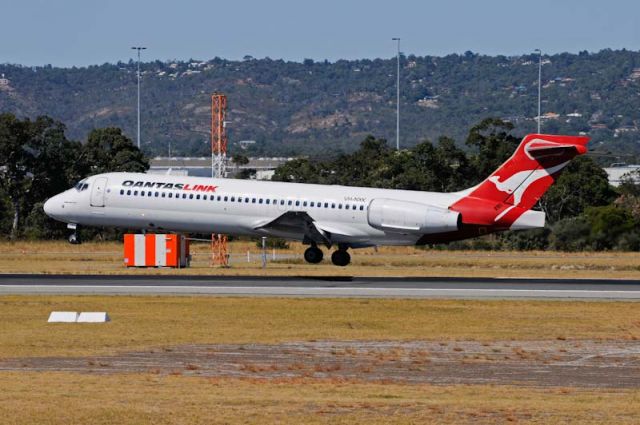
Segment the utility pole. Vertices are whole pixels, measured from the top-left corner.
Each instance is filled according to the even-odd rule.
[[[539,53],[538,80],[538,101],[537,124],[537,133],[540,134],[541,132],[541,77],[542,57],[542,53],[540,49],[536,49],[533,51]]]
[[[139,150],[141,146],[140,135],[140,83],[141,79],[140,68],[140,64],[141,50],[146,50],[146,47],[135,46],[130,48],[137,51],[137,146]]]
[[[396,86],[397,90],[396,96],[397,100],[396,111],[396,148],[399,152],[400,148],[400,42],[400,38],[395,37],[391,39],[397,42],[397,82]]]

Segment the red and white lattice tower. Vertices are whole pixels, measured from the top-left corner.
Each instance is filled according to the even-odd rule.
[[[225,94],[214,93],[211,98],[211,140],[212,162],[212,178],[224,178],[226,175],[226,162],[227,140],[226,127],[225,123],[227,108],[227,98]],[[228,257],[227,236],[220,234],[212,234],[211,242],[212,252],[212,265],[228,266]]]

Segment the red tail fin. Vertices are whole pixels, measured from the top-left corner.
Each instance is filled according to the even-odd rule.
[[[561,171],[574,157],[587,152],[588,137],[531,134],[525,137],[512,156],[489,177],[479,185],[467,191],[461,199],[452,205],[450,209],[460,212],[464,223],[508,228],[525,212],[532,208],[556,179]]]

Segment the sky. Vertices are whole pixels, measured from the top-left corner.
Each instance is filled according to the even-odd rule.
[[[490,55],[516,55],[528,53],[538,48],[549,54],[562,52],[597,51],[604,48],[640,50],[640,0],[543,0],[533,1],[511,0],[386,0],[270,0],[266,1],[230,0],[223,1],[211,0],[0,0],[0,62],[28,65],[80,66],[130,60],[135,55],[130,46],[140,45],[148,48],[143,54],[143,60],[210,59],[216,56],[234,60],[248,56],[301,61],[306,58],[321,60],[390,58],[395,55],[396,45],[391,37],[400,37],[402,53],[437,56],[468,51]]]

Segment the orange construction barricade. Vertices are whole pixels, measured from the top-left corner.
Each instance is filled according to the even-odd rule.
[[[181,268],[189,266],[189,241],[184,235],[176,234],[124,234],[124,263],[126,267],[170,267]]]

